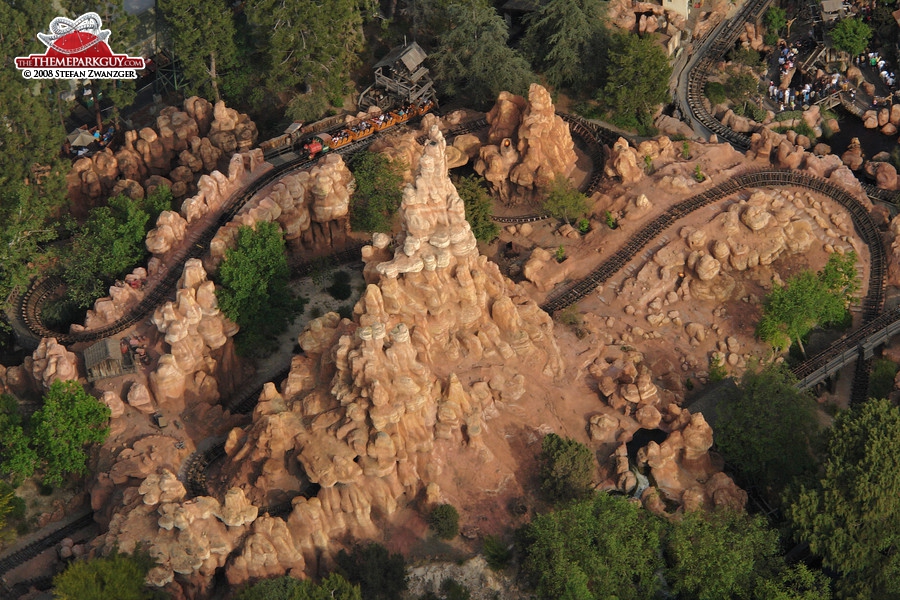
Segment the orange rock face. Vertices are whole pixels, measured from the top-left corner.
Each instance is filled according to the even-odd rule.
[[[573,141],[567,123],[557,116],[548,91],[538,84],[531,84],[528,100],[505,92],[501,93],[496,104],[488,114],[486,119],[491,126],[488,138],[489,143],[481,148],[479,160],[475,164],[475,170],[489,181],[505,202],[519,201],[538,190],[550,184],[557,175],[569,176],[575,168],[576,158]]]

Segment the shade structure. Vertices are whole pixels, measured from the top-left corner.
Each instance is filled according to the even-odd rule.
[[[75,129],[67,135],[67,139],[72,146],[88,146],[96,140],[89,131],[81,129]]]

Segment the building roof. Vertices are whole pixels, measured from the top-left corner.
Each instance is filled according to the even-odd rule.
[[[411,72],[415,70],[425,59],[427,55],[423,49],[415,42],[412,42],[405,46],[399,46],[394,48],[383,58],[379,62],[375,64],[374,68],[378,68],[388,66],[394,66],[398,60],[402,61],[407,70]]]
[[[83,355],[86,369],[90,369],[103,361],[110,359],[122,361],[123,357],[119,341],[113,338],[107,338],[84,350]]]
[[[826,13],[836,13],[842,10],[843,0],[822,0],[821,5],[822,11]]]

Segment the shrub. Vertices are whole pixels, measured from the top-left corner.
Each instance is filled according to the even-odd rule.
[[[888,398],[894,387],[894,378],[898,370],[898,364],[886,359],[873,360],[872,373],[870,377],[868,397],[873,398]]]
[[[469,176],[460,178],[455,181],[456,189],[464,203],[466,217],[477,240],[484,242],[491,242],[499,235],[500,229],[492,219],[492,200],[484,185],[484,177]]]
[[[566,253],[564,245],[560,245],[557,249],[555,253],[555,257],[558,262],[563,262],[566,257]]]
[[[350,274],[342,270],[337,270],[332,276],[332,285],[327,288],[328,293],[336,300],[345,300],[349,298],[353,292],[350,284],[351,278]]]
[[[594,456],[590,449],[578,441],[552,433],[545,436],[542,442],[540,475],[542,491],[552,500],[556,501],[586,497],[592,491],[592,477],[595,466]]]
[[[145,586],[144,579],[153,564],[152,558],[144,554],[137,553],[133,556],[113,552],[110,556],[88,560],[81,560],[71,563],[65,571],[55,576],[53,580],[54,590],[54,598],[61,600],[109,600],[114,598],[118,600],[149,600],[158,596]]]
[[[438,538],[449,540],[454,538],[458,535],[459,529],[459,514],[456,508],[450,504],[440,504],[433,509],[428,518],[429,525],[435,533]]]
[[[714,82],[707,82],[705,89],[705,94],[712,104],[720,104],[725,102],[727,98],[725,87],[722,83]]]
[[[352,171],[357,185],[351,200],[350,215],[352,229],[359,231],[384,232],[390,231],[392,218],[401,204],[402,196],[401,189],[403,182],[402,173],[405,166],[399,161],[392,161],[382,154],[373,152],[363,152],[361,158],[353,163]]]
[[[588,200],[586,196],[577,190],[565,176],[558,174],[547,191],[547,196],[543,203],[544,211],[555,217],[564,220],[567,224],[572,219],[582,216],[588,212]]]
[[[590,230],[590,223],[589,219],[585,218],[580,218],[577,223],[577,228],[581,234],[587,234]]]
[[[337,564],[345,578],[352,583],[359,584],[362,592],[362,597],[366,600],[395,600],[408,586],[404,557],[399,554],[390,554],[384,546],[371,542],[364,546],[355,546],[350,554],[341,549],[336,559]]]
[[[499,537],[488,535],[483,539],[483,550],[482,550],[489,567],[494,570],[501,570],[506,568],[509,564],[512,557],[512,553],[508,545],[503,542]]]

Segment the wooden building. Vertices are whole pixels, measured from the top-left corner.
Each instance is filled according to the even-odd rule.
[[[374,105],[384,109],[392,107],[399,103],[408,105],[416,103],[424,104],[430,101],[436,102],[435,90],[427,68],[423,64],[428,55],[415,41],[404,46],[399,46],[393,49],[374,66],[375,82],[362,92],[358,104],[360,111]]]
[[[123,355],[122,346],[119,340],[112,338],[106,338],[83,351],[84,364],[88,374],[88,381],[92,382],[97,380],[135,372],[135,366],[131,356],[126,347],[126,351]]]

